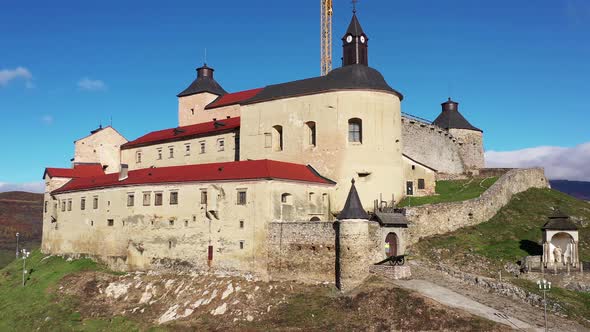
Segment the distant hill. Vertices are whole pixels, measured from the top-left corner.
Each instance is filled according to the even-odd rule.
[[[16,233],[20,232],[20,240],[24,243],[32,243],[37,244],[41,242],[42,228],[42,220],[43,194],[23,192],[5,192],[0,194],[0,249],[14,249]]]
[[[579,199],[584,200],[590,201],[590,182],[577,181],[561,180],[550,180],[551,187],[554,189],[570,195]]]

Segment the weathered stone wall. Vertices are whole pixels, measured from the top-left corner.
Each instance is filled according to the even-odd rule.
[[[403,152],[411,158],[417,161],[435,169],[439,172],[455,174],[464,173],[464,169],[461,158],[459,149],[459,145],[454,137],[447,131],[437,126],[402,116],[402,130]]]
[[[119,171],[121,161],[120,160],[120,146],[128,142],[125,138],[113,128],[109,126],[99,131],[89,135],[74,142],[75,147],[73,164],[80,163],[99,163],[104,166],[108,166],[105,170],[106,173],[114,173]]]
[[[483,144],[483,133],[478,131],[459,129],[450,129],[449,132],[455,138],[459,144],[459,152],[463,165],[466,170],[478,170],[485,167]]]
[[[478,198],[460,202],[433,204],[407,208],[406,215],[409,221],[408,236],[408,244],[412,244],[424,237],[450,232],[463,227],[475,225],[491,219],[501,208],[509,202],[513,195],[524,191],[530,188],[548,188],[548,182],[544,174],[544,170],[540,168],[531,169],[514,169],[503,175],[500,179]]]
[[[302,280],[312,282],[335,282],[336,236],[333,222],[273,222],[268,225],[268,269],[270,277],[274,279]]]

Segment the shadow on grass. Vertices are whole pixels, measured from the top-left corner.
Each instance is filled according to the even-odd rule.
[[[527,252],[529,255],[533,256],[538,255],[542,255],[542,246],[535,242],[528,240],[520,240],[520,249]]]

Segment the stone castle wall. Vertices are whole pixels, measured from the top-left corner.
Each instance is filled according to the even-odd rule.
[[[427,165],[435,169],[439,172],[455,174],[462,173],[465,171],[461,157],[460,150],[460,146],[454,137],[447,131],[437,126],[426,123],[408,117],[402,116],[402,127],[403,153],[415,160]]]
[[[500,179],[478,198],[460,202],[433,204],[406,208],[406,216],[409,221],[408,236],[408,244],[414,244],[422,238],[434,235],[447,233],[461,228],[478,224],[490,219],[505,205],[509,202],[513,195],[531,188],[548,188],[548,182],[541,167],[530,169],[513,169],[504,174]]]

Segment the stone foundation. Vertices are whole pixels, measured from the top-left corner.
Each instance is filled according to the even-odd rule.
[[[409,265],[398,266],[384,265],[373,265],[369,267],[369,272],[386,278],[395,280],[404,279],[411,279],[411,270]]]

